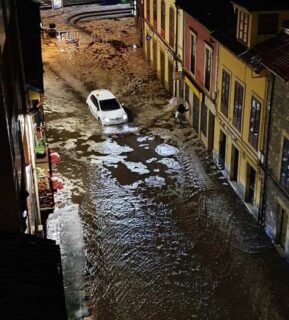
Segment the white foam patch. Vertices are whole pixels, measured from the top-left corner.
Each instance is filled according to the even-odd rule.
[[[137,132],[141,129],[137,127],[132,127],[127,124],[122,124],[124,125],[110,126],[103,126],[102,128],[102,132],[105,134],[118,134],[133,133]]]
[[[162,144],[158,146],[157,146],[155,150],[156,152],[157,153],[162,156],[171,156],[176,154],[180,151],[178,149],[170,145],[166,144]]]
[[[145,183],[150,187],[161,187],[165,185],[166,183],[165,184],[165,179],[163,177],[157,176],[153,176],[149,177],[145,179]]]
[[[151,141],[155,139],[154,137],[150,136],[145,136],[141,137],[138,137],[137,140],[139,142]]]
[[[145,183],[144,182],[140,180],[133,183],[134,184],[124,186],[126,189],[135,190],[141,185]]]
[[[123,161],[123,164],[132,172],[134,172],[140,174],[146,174],[150,172],[144,164],[140,162],[135,162]]]
[[[158,161],[158,162],[164,165],[169,169],[173,170],[177,170],[176,171],[181,169],[181,166],[180,165],[175,159],[171,158],[164,158]]]
[[[101,165],[105,165],[110,166],[117,167],[117,164],[121,162],[122,163],[124,163],[126,158],[126,156],[113,156],[109,155],[105,156],[96,156],[92,155],[87,158],[90,162],[92,164]]]
[[[107,140],[107,141],[96,143],[92,141],[87,141],[86,144],[89,145],[87,152],[95,152],[103,154],[112,155],[120,155],[120,154],[134,151],[133,149],[127,146],[121,146],[115,142],[110,141],[112,140]]]
[[[146,159],[146,163],[150,164],[151,163],[157,161],[157,158],[152,158],[147,160]]]

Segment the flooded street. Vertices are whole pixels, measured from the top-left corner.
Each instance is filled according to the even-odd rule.
[[[64,188],[55,194],[56,210],[48,220],[48,236],[57,240],[61,247],[66,297],[69,319],[79,319],[90,311],[92,319],[145,320],[178,320],[197,319],[204,320],[259,319],[289,319],[289,269],[263,232],[227,183],[200,142],[195,132],[186,121],[184,128],[178,128],[167,100],[171,98],[156,79],[143,57],[142,48],[132,49],[130,40],[137,36],[132,17],[108,22],[95,21],[84,22],[84,26],[102,34],[103,25],[110,36],[122,25],[130,37],[121,39],[129,45],[125,50],[112,48],[110,44],[94,43],[84,33],[78,53],[60,52],[58,40],[46,36],[43,43],[43,56],[45,72],[45,111],[49,146],[60,153],[61,159],[58,170],[65,184]],[[87,108],[85,101],[90,91],[99,88],[109,89],[125,104],[131,119],[127,124],[103,128]],[[74,13],[79,7],[70,7],[63,16],[53,17],[50,10],[43,14],[45,24],[54,21],[64,30],[73,28],[65,24],[65,19]],[[87,10],[95,6],[83,6],[83,10]]]

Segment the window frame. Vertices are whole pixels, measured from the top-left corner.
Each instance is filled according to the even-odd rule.
[[[190,72],[194,75],[195,75],[196,69],[196,49],[197,39],[197,35],[191,28],[190,31]],[[192,66],[192,60],[193,62],[193,69]],[[192,50],[193,51],[193,55],[192,52]],[[193,42],[192,41],[193,39]],[[193,46],[192,45],[193,43]],[[192,49],[193,47],[193,50]]]
[[[165,38],[166,28],[166,17],[165,19],[166,13],[166,7],[165,0],[161,0],[161,35],[164,39]]]
[[[260,100],[253,95],[251,99],[250,113],[249,126],[249,132],[248,141],[252,147],[256,150],[258,150],[259,138],[260,133],[261,113],[262,104]],[[255,109],[254,104],[257,104],[256,108]]]
[[[204,86],[207,91],[210,91],[211,89],[212,71],[212,67],[213,53],[213,49],[209,45],[205,44],[205,49],[204,47],[205,52],[204,57],[205,55],[204,66]],[[207,73],[208,69],[207,68],[207,61],[209,61],[209,81],[207,84]],[[207,60],[207,52],[211,53],[209,54],[210,58],[211,59]]]
[[[248,43],[249,25],[250,21],[250,17],[249,13],[242,10],[240,10],[239,16],[238,35],[238,40],[239,40],[245,44],[247,45]]]
[[[221,110],[222,114],[228,117],[229,106],[230,94],[231,78],[231,74],[225,69],[222,70],[222,74],[221,99]],[[227,80],[223,77],[226,76]],[[225,87],[224,85],[225,83]]]
[[[234,93],[233,113],[233,125],[240,133],[242,130],[242,120],[244,103],[245,91],[245,87],[239,81],[235,80]],[[237,90],[240,89],[242,90]]]
[[[171,6],[169,10],[169,45],[173,48],[175,48],[175,11],[173,7]]]
[[[153,25],[155,29],[157,29],[158,17],[158,0],[153,0]]]

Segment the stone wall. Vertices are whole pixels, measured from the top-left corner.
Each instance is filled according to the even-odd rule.
[[[268,169],[267,182],[265,188],[266,209],[265,214],[265,227],[266,231],[272,240],[275,242],[276,231],[278,227],[278,218],[277,213],[278,203],[282,205],[283,208],[289,210],[289,195],[284,192],[279,185],[280,175],[280,162],[282,157],[283,147],[283,140],[284,132],[289,136],[289,85],[282,79],[276,76],[275,79],[273,94],[273,99],[271,107],[271,125],[267,136],[269,140],[268,159]],[[288,239],[285,250],[289,255],[289,239]],[[289,238],[289,233],[287,230],[287,237]],[[269,98],[270,96],[270,85],[269,87]]]

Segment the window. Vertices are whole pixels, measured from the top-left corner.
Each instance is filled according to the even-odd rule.
[[[195,74],[196,56],[196,34],[191,31],[190,34],[190,71],[194,74]]]
[[[260,121],[261,103],[254,97],[252,97],[251,104],[250,124],[249,133],[249,142],[257,151],[258,145],[259,129]]]
[[[244,89],[242,85],[236,81],[235,84],[234,100],[233,113],[233,125],[239,130],[237,131],[241,131],[242,113],[243,105]]]
[[[158,10],[157,9],[157,0],[153,0],[153,25],[156,30],[157,28],[157,14]]]
[[[258,24],[258,33],[259,35],[263,35],[274,34],[278,32],[278,23],[279,18],[278,14],[261,14],[259,15]]]
[[[286,244],[287,237],[288,223],[288,214],[284,208],[283,208],[278,204],[277,210],[278,214],[277,216],[278,218],[278,224],[276,238],[276,242],[283,248],[285,248]]]
[[[148,1],[145,3],[147,3],[146,12],[147,20],[150,21],[150,0],[146,0]]]
[[[165,1],[163,0],[161,2],[161,35],[164,39],[165,37]]]
[[[281,170],[280,181],[281,185],[285,190],[289,192],[289,140],[285,138],[284,137],[283,148],[281,166]]]
[[[239,20],[238,35],[238,39],[244,43],[247,44],[248,42],[248,38],[249,20],[249,14],[244,12],[245,11],[240,11]]]
[[[201,105],[201,130],[202,132],[206,137],[207,133],[207,107],[203,102]]]
[[[230,77],[229,73],[224,70],[223,69],[222,76],[222,82],[221,101],[221,109],[222,113],[226,116],[228,116],[228,109],[229,99],[230,81]]]
[[[175,13],[173,8],[171,6],[169,13],[169,43],[171,47],[174,47],[175,27]]]
[[[205,47],[205,72],[204,77],[205,87],[209,92],[210,88],[211,76],[212,56],[212,50],[210,47],[206,46]]]
[[[94,105],[96,106],[97,110],[99,110],[99,106],[97,98],[93,95],[92,94],[90,98]]]

